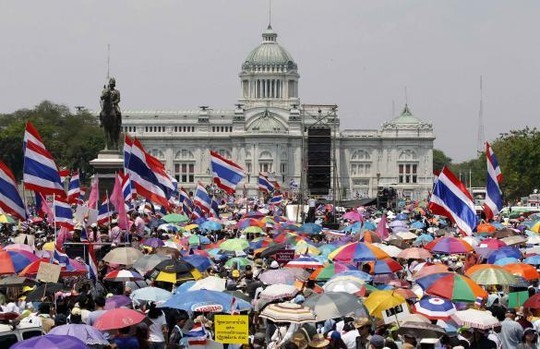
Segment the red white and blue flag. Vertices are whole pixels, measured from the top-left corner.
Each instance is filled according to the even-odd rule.
[[[113,212],[114,211],[110,210],[109,199],[106,197],[104,201],[99,205],[98,210],[97,223],[101,225],[104,225],[110,222],[111,217],[113,216]]]
[[[215,198],[212,198],[211,208],[210,212],[210,216],[216,218],[220,219],[219,210],[219,205]]]
[[[269,178],[261,173],[259,173],[258,182],[258,186],[259,190],[265,193],[271,193],[276,189],[272,181],[269,180]]]
[[[162,206],[169,207],[169,202],[166,194],[158,178],[148,162],[148,158],[143,146],[138,139],[134,139],[130,149],[129,160],[126,169],[131,181],[131,184],[135,186],[137,194],[142,196],[149,200]]]
[[[494,218],[493,217],[499,213],[503,206],[502,192],[500,188],[500,184],[503,178],[499,164],[491,146],[486,141],[486,155],[487,167],[486,190],[486,197],[483,206],[487,222]]]
[[[234,194],[236,190],[236,185],[245,177],[245,173],[244,169],[237,164],[230,160],[223,157],[216,152],[210,150],[211,166],[213,176],[213,180],[216,185],[230,195]]]
[[[53,203],[54,219],[55,224],[60,227],[64,227],[70,230],[74,229],[73,218],[73,211],[70,204],[63,198],[56,197]]]
[[[283,199],[283,197],[281,193],[275,193],[272,197],[268,202],[269,205],[278,205],[282,203]]]
[[[183,212],[185,215],[190,216],[193,210],[193,206],[194,206],[192,199],[190,198],[188,193],[187,193],[183,187],[181,187],[179,191],[179,202],[181,203]]]
[[[70,265],[70,263],[68,255],[61,250],[56,246],[55,245],[55,249],[53,253],[53,257],[52,259],[60,264],[65,266]]]
[[[211,208],[212,200],[209,195],[204,186],[199,182],[197,186],[194,198],[194,202],[196,206],[197,206],[206,214],[210,213]]]
[[[5,212],[12,215],[14,217],[25,221],[27,217],[27,212],[23,201],[18,191],[14,175],[8,167],[4,163],[0,161],[0,208]]]
[[[72,204],[78,203],[78,202],[80,198],[80,186],[79,173],[76,171],[74,171],[70,179],[68,187],[67,201]]]
[[[88,264],[90,277],[95,283],[97,280],[98,273],[97,264],[97,259],[95,255],[93,243],[89,243],[88,246]]]
[[[59,170],[60,179],[63,184],[70,175],[70,170],[64,167]]]
[[[433,189],[429,204],[429,209],[436,214],[445,216],[449,218],[456,224],[458,228],[466,234],[471,235],[473,231],[478,224],[478,219],[472,197],[463,183],[445,166],[440,173]]]
[[[30,122],[27,122],[23,142],[24,155],[23,176],[23,180],[25,188],[39,192],[45,195],[56,195],[61,197],[65,197],[65,193],[56,164],[53,157],[47,150],[38,132]]]

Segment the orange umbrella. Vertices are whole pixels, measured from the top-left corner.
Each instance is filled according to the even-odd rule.
[[[532,280],[536,280],[540,278],[540,275],[534,266],[528,264],[520,263],[513,263],[503,266],[503,268],[514,275],[520,276],[529,281]]]
[[[480,233],[492,233],[496,231],[496,227],[490,224],[486,223],[482,223],[477,226],[477,232]]]
[[[13,264],[12,259],[8,252],[4,250],[0,250],[0,274],[15,274],[15,269]]]
[[[465,271],[465,275],[468,276],[477,271],[490,268],[495,269],[502,269],[502,267],[497,265],[491,264],[477,264],[472,266]]]

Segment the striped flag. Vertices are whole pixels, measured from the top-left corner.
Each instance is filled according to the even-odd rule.
[[[269,202],[268,200],[268,204],[273,205],[277,205],[281,204],[283,200],[283,196],[279,193],[275,193],[272,198],[270,198]]]
[[[70,263],[68,255],[61,250],[56,247],[53,253],[53,257],[52,259],[57,262],[61,265],[65,266],[70,265]]]
[[[245,177],[245,173],[244,169],[237,164],[230,160],[223,157],[216,152],[210,151],[211,166],[211,170],[213,174],[213,180],[216,185],[230,195],[234,194],[236,190],[236,185]]]
[[[68,187],[67,201],[71,204],[76,204],[80,198],[80,186],[79,173],[76,171],[74,171],[70,179]]]
[[[483,206],[487,221],[492,220],[494,216],[499,213],[503,206],[502,192],[500,188],[500,184],[503,176],[496,157],[490,144],[486,141],[486,157],[487,167],[486,190],[486,197]]]
[[[60,197],[65,197],[65,193],[56,164],[53,157],[46,148],[38,132],[30,122],[27,122],[23,142],[24,155],[23,176],[23,180],[25,188],[39,192],[45,195],[56,195]]]
[[[88,264],[90,277],[94,282],[95,283],[97,281],[98,277],[97,261],[94,250],[94,247],[92,243],[88,243]]]
[[[70,204],[63,198],[56,197],[53,203],[54,221],[57,226],[64,227],[71,230],[74,228],[73,219],[73,211]]]
[[[106,196],[104,200],[99,206],[98,211],[97,223],[101,225],[105,225],[105,224],[109,223],[110,219],[113,215],[113,211],[111,210],[110,209],[109,204],[109,200]]]
[[[265,193],[272,193],[275,189],[273,182],[269,180],[269,178],[261,173],[259,173],[258,182],[258,186],[259,190]]]
[[[27,211],[21,196],[20,196],[14,176],[10,169],[4,163],[0,161],[0,208],[5,212],[10,214],[16,218],[23,220],[26,220],[27,216]]]
[[[197,206],[205,213],[206,213],[210,212],[211,208],[211,199],[208,193],[203,185],[199,182],[197,186],[194,198],[194,202],[196,206]]]
[[[463,183],[446,167],[444,167],[438,177],[433,189],[429,204],[429,208],[433,213],[445,216],[449,218],[456,224],[458,228],[466,234],[471,235],[473,231],[478,224],[478,219],[472,197]]]

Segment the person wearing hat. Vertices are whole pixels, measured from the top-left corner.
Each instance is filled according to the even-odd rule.
[[[253,348],[256,349],[260,348],[261,349],[266,347],[266,345],[265,341],[266,337],[265,333],[260,332],[256,332],[254,335],[252,345]]]
[[[345,332],[342,336],[342,341],[346,344],[348,349],[364,348],[368,348],[369,341],[372,322],[368,318],[360,317],[355,320],[351,323],[346,324],[344,327]]]
[[[272,269],[278,269],[279,267],[279,263],[275,260],[271,262],[269,268]]]
[[[537,348],[538,336],[536,330],[532,328],[528,328],[524,330],[521,342],[516,348],[519,349],[535,349]]]
[[[307,349],[308,345],[308,342],[305,336],[302,332],[295,332],[292,337],[290,341],[295,344],[296,344],[299,349]]]
[[[383,349],[385,346],[385,338],[379,335],[373,335],[369,340],[369,348],[372,349]]]
[[[500,337],[502,344],[504,348],[516,348],[521,342],[523,335],[523,328],[519,323],[515,321],[516,313],[515,309],[509,308],[506,312],[504,321],[501,322],[501,328]]]
[[[328,348],[330,341],[325,338],[322,334],[316,334],[308,344],[309,348]]]

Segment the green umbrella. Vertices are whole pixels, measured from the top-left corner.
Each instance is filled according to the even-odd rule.
[[[172,213],[162,217],[163,220],[168,223],[184,223],[190,220],[188,219],[190,218],[182,214]]]
[[[245,233],[262,233],[264,232],[262,228],[257,226],[248,226],[247,228],[242,231]]]
[[[248,265],[252,265],[252,263],[249,259],[241,257],[236,257],[228,260],[227,261],[225,264],[225,266],[232,268],[235,264],[237,269],[243,269]]]
[[[219,245],[220,250],[231,251],[240,251],[245,249],[249,247],[249,243],[248,241],[244,239],[240,239],[236,238],[237,239],[229,239],[223,242]]]

